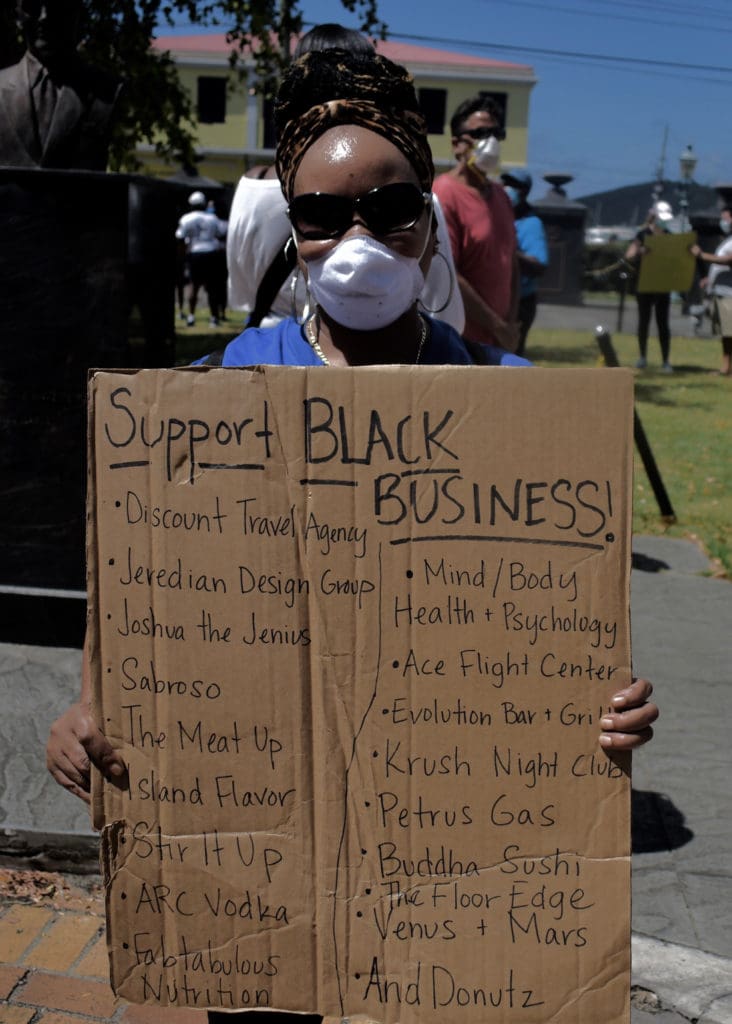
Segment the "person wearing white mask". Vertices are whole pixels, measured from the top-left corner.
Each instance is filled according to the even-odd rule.
[[[723,356],[719,373],[723,376],[732,376],[732,207],[724,206],[720,212],[719,227],[723,238],[713,254],[705,252],[697,245],[693,245],[690,251],[699,260],[710,265],[709,274],[699,282],[713,301],[713,326],[721,333]]]
[[[471,346],[449,325],[420,311],[417,300],[435,248],[436,228],[431,199],[433,164],[423,117],[407,70],[383,58],[332,49],[310,53],[291,64],[281,85],[275,108],[278,136],[276,169],[287,204],[301,271],[309,283],[314,310],[304,324],[287,317],[271,328],[248,328],[214,359],[199,360],[207,365],[246,366],[251,364],[360,367],[374,364],[471,365],[477,362],[529,367],[528,361],[498,348]],[[121,754],[104,734],[91,708],[90,679],[86,660],[80,698],[52,727],[47,750],[47,766],[60,786],[88,801],[90,764],[123,786],[127,769]],[[651,739],[657,711],[649,681],[636,679],[613,698],[614,711],[602,717],[598,730],[598,745],[614,752],[634,749]],[[232,1014],[226,1011],[210,1010],[207,1024],[336,1024],[341,1015],[323,1020],[319,1014],[254,1009]],[[242,700],[252,699],[262,675],[262,667],[250,659],[242,669]]]
[[[500,165],[500,143],[505,136],[500,113],[495,103],[485,96],[478,95],[461,103],[451,119],[452,143],[457,163],[450,171],[437,177],[433,185],[446,219],[458,281],[465,308],[464,337],[474,342],[498,345],[510,352],[516,351],[519,341],[518,317],[518,272],[517,249],[512,206],[501,184],[494,179]]]
[[[272,326],[297,311],[302,311],[306,300],[303,278],[293,267],[291,249],[284,260],[280,254],[289,232],[286,204],[273,166],[258,165],[249,169],[239,182],[230,209],[227,238],[228,290],[230,305],[235,309],[249,312],[247,326]],[[448,323],[460,334],[464,326],[463,302],[457,286],[447,230],[439,203],[433,199],[433,210],[437,223],[437,240],[440,259],[433,261],[425,277],[425,284],[420,297],[420,309]],[[361,33],[334,23],[324,23],[313,27],[299,39],[293,56],[297,59],[309,52],[336,48],[362,55],[374,55],[376,51],[372,43]]]
[[[296,62],[280,90],[275,111],[278,135],[276,174],[282,189],[301,278],[308,288],[305,324],[290,316],[267,328],[250,328],[214,356],[219,366],[271,363],[357,365],[380,363],[487,363],[501,365],[528,365],[500,344],[468,344],[450,324],[427,314],[422,302],[424,283],[439,247],[432,185],[434,170],[423,119],[407,72],[381,57],[334,48],[310,53]]]

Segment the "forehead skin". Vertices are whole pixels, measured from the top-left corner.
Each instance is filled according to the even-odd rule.
[[[394,182],[412,182],[419,185],[419,178],[406,156],[392,143],[377,133],[358,125],[346,125],[329,129],[312,144],[304,155],[294,180],[293,191],[294,196],[316,192],[323,192],[340,195],[355,196],[382,185]]]

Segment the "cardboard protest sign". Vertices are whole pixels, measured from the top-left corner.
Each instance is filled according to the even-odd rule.
[[[649,234],[644,238],[643,245],[648,251],[642,256],[636,289],[637,293],[647,293],[686,292],[692,287],[695,270],[695,259],[688,249],[698,240],[695,231],[681,234]]]
[[[96,373],[91,383],[89,568],[91,656],[97,714],[130,766],[126,786],[100,785],[94,792],[95,821],[101,829],[113,987],[125,999],[164,1006],[278,1008],[393,1022],[627,1022],[629,1011],[629,757],[609,758],[598,745],[599,721],[611,695],[630,681],[629,597],[632,376],[626,371],[445,367],[269,368]]]

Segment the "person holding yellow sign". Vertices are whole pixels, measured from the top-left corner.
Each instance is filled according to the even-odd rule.
[[[662,356],[662,372],[673,373],[673,368],[669,362],[671,335],[669,321],[671,291],[657,292],[646,292],[636,291],[638,311],[638,332],[639,357],[635,365],[639,369],[645,369],[647,365],[647,348],[651,314],[654,313]],[[624,259],[639,266],[642,257],[648,252],[645,242],[650,235],[669,234],[666,223],[672,219],[672,210],[667,202],[659,201],[651,209],[643,225],[626,251]]]

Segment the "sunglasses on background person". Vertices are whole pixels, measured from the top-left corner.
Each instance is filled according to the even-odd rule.
[[[308,193],[293,198],[288,207],[288,215],[295,230],[306,240],[323,240],[341,237],[353,224],[356,214],[373,235],[386,235],[409,229],[415,225],[431,200],[430,194],[422,191],[416,184],[406,182],[389,184],[375,188],[354,198],[326,193]]]
[[[492,127],[479,127],[472,129],[465,129],[460,133],[460,137],[466,136],[473,140],[480,140],[494,137],[500,141],[505,139],[506,135],[505,129],[500,126]]]

